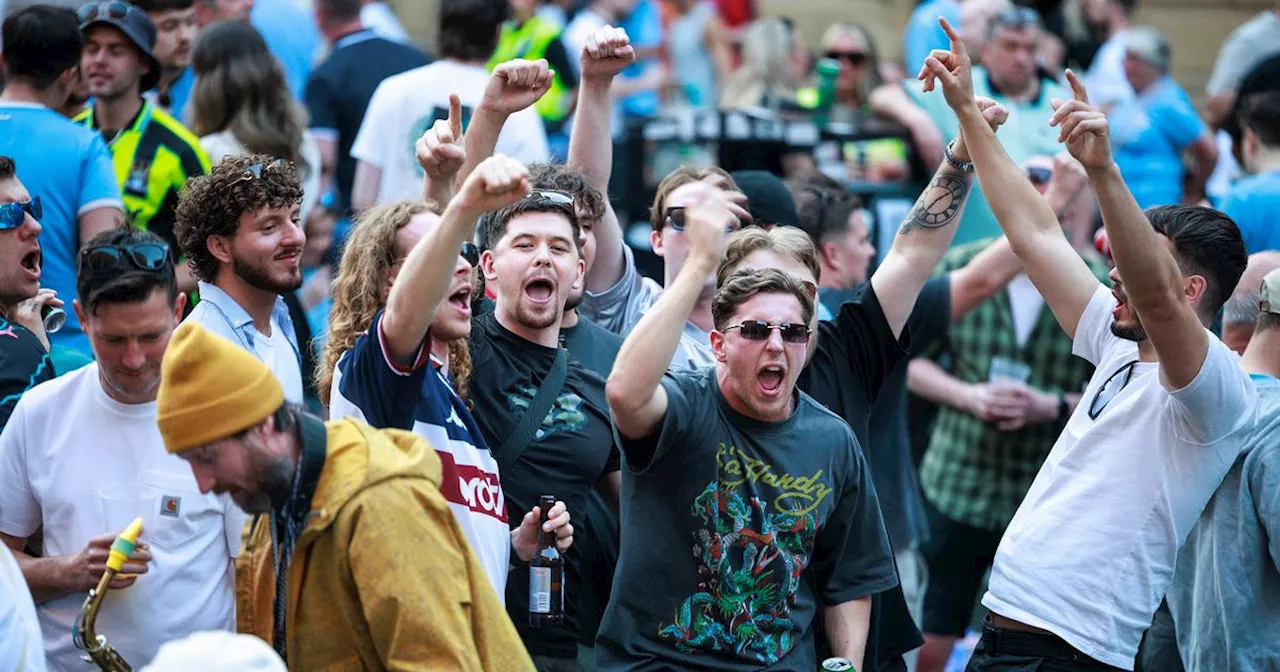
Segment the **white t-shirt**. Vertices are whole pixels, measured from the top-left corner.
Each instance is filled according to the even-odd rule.
[[[350,151],[351,157],[378,167],[382,172],[377,202],[384,203],[400,200],[421,198],[423,172],[416,159],[415,143],[436,119],[448,119],[449,94],[457,94],[463,107],[464,120],[469,120],[471,113],[481,100],[490,75],[484,67],[447,60],[442,60],[387,78],[380,83],[370,101],[361,127]],[[549,152],[543,122],[535,109],[531,107],[510,116],[499,136],[495,151],[514,158],[526,164],[549,161]]]
[[[1128,29],[1117,33],[1104,42],[1099,49],[1085,78],[1091,101],[1097,106],[1112,106],[1135,97],[1134,91],[1125,74],[1123,65],[1127,47]]]
[[[1017,345],[1024,348],[1037,324],[1044,305],[1044,300],[1036,287],[1025,273],[1018,273],[1007,286]]]
[[[0,545],[0,669],[22,672],[44,672],[46,668],[43,640],[31,593],[14,556],[8,548]]]
[[[111,592],[102,604],[96,627],[135,669],[148,663],[163,643],[202,630],[234,630],[233,557],[238,551],[245,516],[227,495],[201,494],[188,463],[166,452],[156,424],[156,403],[125,405],[110,398],[102,388],[96,362],[28,391],[18,403],[0,440],[0,533],[27,538],[43,525],[44,556],[77,555],[91,538],[108,531],[100,491],[104,486],[147,486],[157,491],[152,515],[139,540],[149,544],[154,557],[147,571],[131,587]],[[87,668],[72,640],[72,627],[87,593],[75,593],[39,605],[37,609],[50,669],[82,672]]]
[[[1097,366],[1083,397],[1051,451],[1000,542],[983,606],[1001,615],[1052,632],[1082,652],[1106,664],[1132,671],[1139,642],[1170,583],[1177,551],[1237,457],[1257,412],[1257,391],[1234,353],[1210,333],[1206,361],[1193,381],[1178,391],[1167,391],[1160,382],[1158,363],[1137,363],[1128,382],[1092,421],[1088,414],[1095,396],[1112,375],[1121,371],[1111,385],[1123,383],[1125,367],[1138,359],[1137,344],[1112,335],[1110,328],[1115,300],[1107,288],[1100,287],[1082,314],[1074,337],[1073,353]]]
[[[255,352],[259,358],[276,376],[283,388],[285,399],[292,403],[303,403],[303,384],[300,364],[284,331],[276,319],[272,318],[270,322],[271,335],[267,337],[255,328],[253,342]]]

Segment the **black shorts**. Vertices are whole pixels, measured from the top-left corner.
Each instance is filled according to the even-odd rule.
[[[928,567],[928,577],[922,614],[922,629],[926,634],[961,637],[972,620],[974,608],[983,576],[991,568],[1002,533],[978,528],[952,520],[941,513],[926,499],[925,506],[930,532],[929,540],[920,549]]]

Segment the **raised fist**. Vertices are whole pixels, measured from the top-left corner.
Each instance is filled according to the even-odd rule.
[[[530,193],[531,189],[528,179],[528,169],[515,159],[499,154],[491,157],[480,163],[465,181],[455,199],[457,205],[476,215],[501,208],[516,202]]]
[[[589,35],[580,57],[582,79],[587,80],[606,81],[611,80],[635,61],[635,52],[624,29],[605,25]]]
[[[515,59],[497,66],[491,75],[479,106],[502,114],[509,115],[532,106],[536,102],[550,89],[554,75],[545,58],[534,61]]]

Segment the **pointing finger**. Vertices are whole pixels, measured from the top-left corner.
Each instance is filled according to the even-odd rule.
[[[460,99],[457,94],[451,94],[449,98],[449,112],[448,123],[454,139],[459,138],[462,133],[462,116]]]
[[[1088,105],[1089,101],[1088,94],[1084,84],[1071,69],[1067,69],[1065,74],[1067,79],[1071,86],[1073,93],[1075,99]]]
[[[955,29],[946,18],[940,17],[939,22],[945,32],[950,40],[951,47],[951,51],[958,56],[963,58],[967,56],[967,51],[963,42]]]

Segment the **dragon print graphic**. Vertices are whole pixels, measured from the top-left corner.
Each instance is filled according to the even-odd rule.
[[[796,629],[791,615],[803,572],[810,560],[818,529],[817,506],[831,491],[814,476],[797,479],[787,474],[773,474],[770,467],[723,445],[718,456],[722,474],[695,498],[691,512],[701,525],[694,535],[693,551],[698,563],[698,591],[684,601],[670,623],[660,623],[659,635],[686,653],[729,652],[742,659],[768,665],[776,663],[791,650]],[[776,487],[777,494],[768,500],[741,484],[748,482]]]

